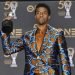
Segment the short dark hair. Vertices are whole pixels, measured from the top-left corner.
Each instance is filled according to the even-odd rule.
[[[48,11],[48,15],[51,15],[51,10],[49,6],[43,3],[40,3],[36,5],[35,12],[35,16],[38,8],[43,7],[47,9]]]

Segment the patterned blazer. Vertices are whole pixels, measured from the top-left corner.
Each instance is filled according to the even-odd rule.
[[[25,33],[25,35],[23,35],[19,40],[18,38],[15,42],[11,42],[10,40],[10,36],[9,34],[6,38],[0,37],[2,38],[2,44],[3,50],[6,55],[10,55],[10,54],[18,52],[24,50],[25,52],[25,66],[24,75],[61,75],[59,74],[66,75],[71,75],[71,70],[69,61],[67,49],[66,45],[66,41],[64,36],[63,31],[59,31],[53,27],[49,25],[48,24],[48,28],[45,34],[41,48],[39,52],[36,50],[35,35],[37,28],[35,28],[32,30]],[[1,32],[1,36],[3,35],[3,32]],[[61,74],[60,72],[61,70]]]

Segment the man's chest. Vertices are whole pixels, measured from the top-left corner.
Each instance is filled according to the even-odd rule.
[[[36,48],[38,51],[38,53],[41,49],[43,42],[45,36],[46,35],[41,33],[42,34],[37,33],[39,34],[36,34],[35,38]]]
[[[42,35],[44,34],[38,34],[30,36],[27,37],[30,39],[27,40],[26,38],[27,48],[29,47],[30,51],[33,52],[37,57],[37,53],[39,53],[39,54],[43,52],[44,52],[45,55],[47,50],[47,54],[48,52],[49,54],[50,55],[54,53],[54,50],[56,53],[56,49],[55,51],[54,49],[56,45],[57,46],[55,42],[56,42],[56,38],[55,35],[49,35],[47,32],[46,34]],[[27,51],[29,51],[28,48]]]

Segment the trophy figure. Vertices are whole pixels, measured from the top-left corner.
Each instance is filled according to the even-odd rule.
[[[66,9],[66,14],[64,18],[72,18],[70,14],[70,9],[72,4],[71,1],[64,1],[65,11]]]
[[[10,7],[11,11],[10,11],[8,16],[12,16],[14,18],[12,19],[17,19],[16,12],[15,14],[16,10],[16,7],[17,9],[18,3],[16,1],[12,1],[10,4]]]
[[[17,55],[19,53],[13,53],[15,54],[11,54],[12,61],[10,67],[17,67],[16,61]]]
[[[69,47],[68,52],[70,62],[70,66],[73,67],[74,67],[73,61],[72,61],[74,54],[74,49],[70,48]]]

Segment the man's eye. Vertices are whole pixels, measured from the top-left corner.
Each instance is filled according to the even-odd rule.
[[[47,14],[47,12],[44,12],[44,14]]]
[[[35,13],[38,14],[39,14],[39,12]]]

